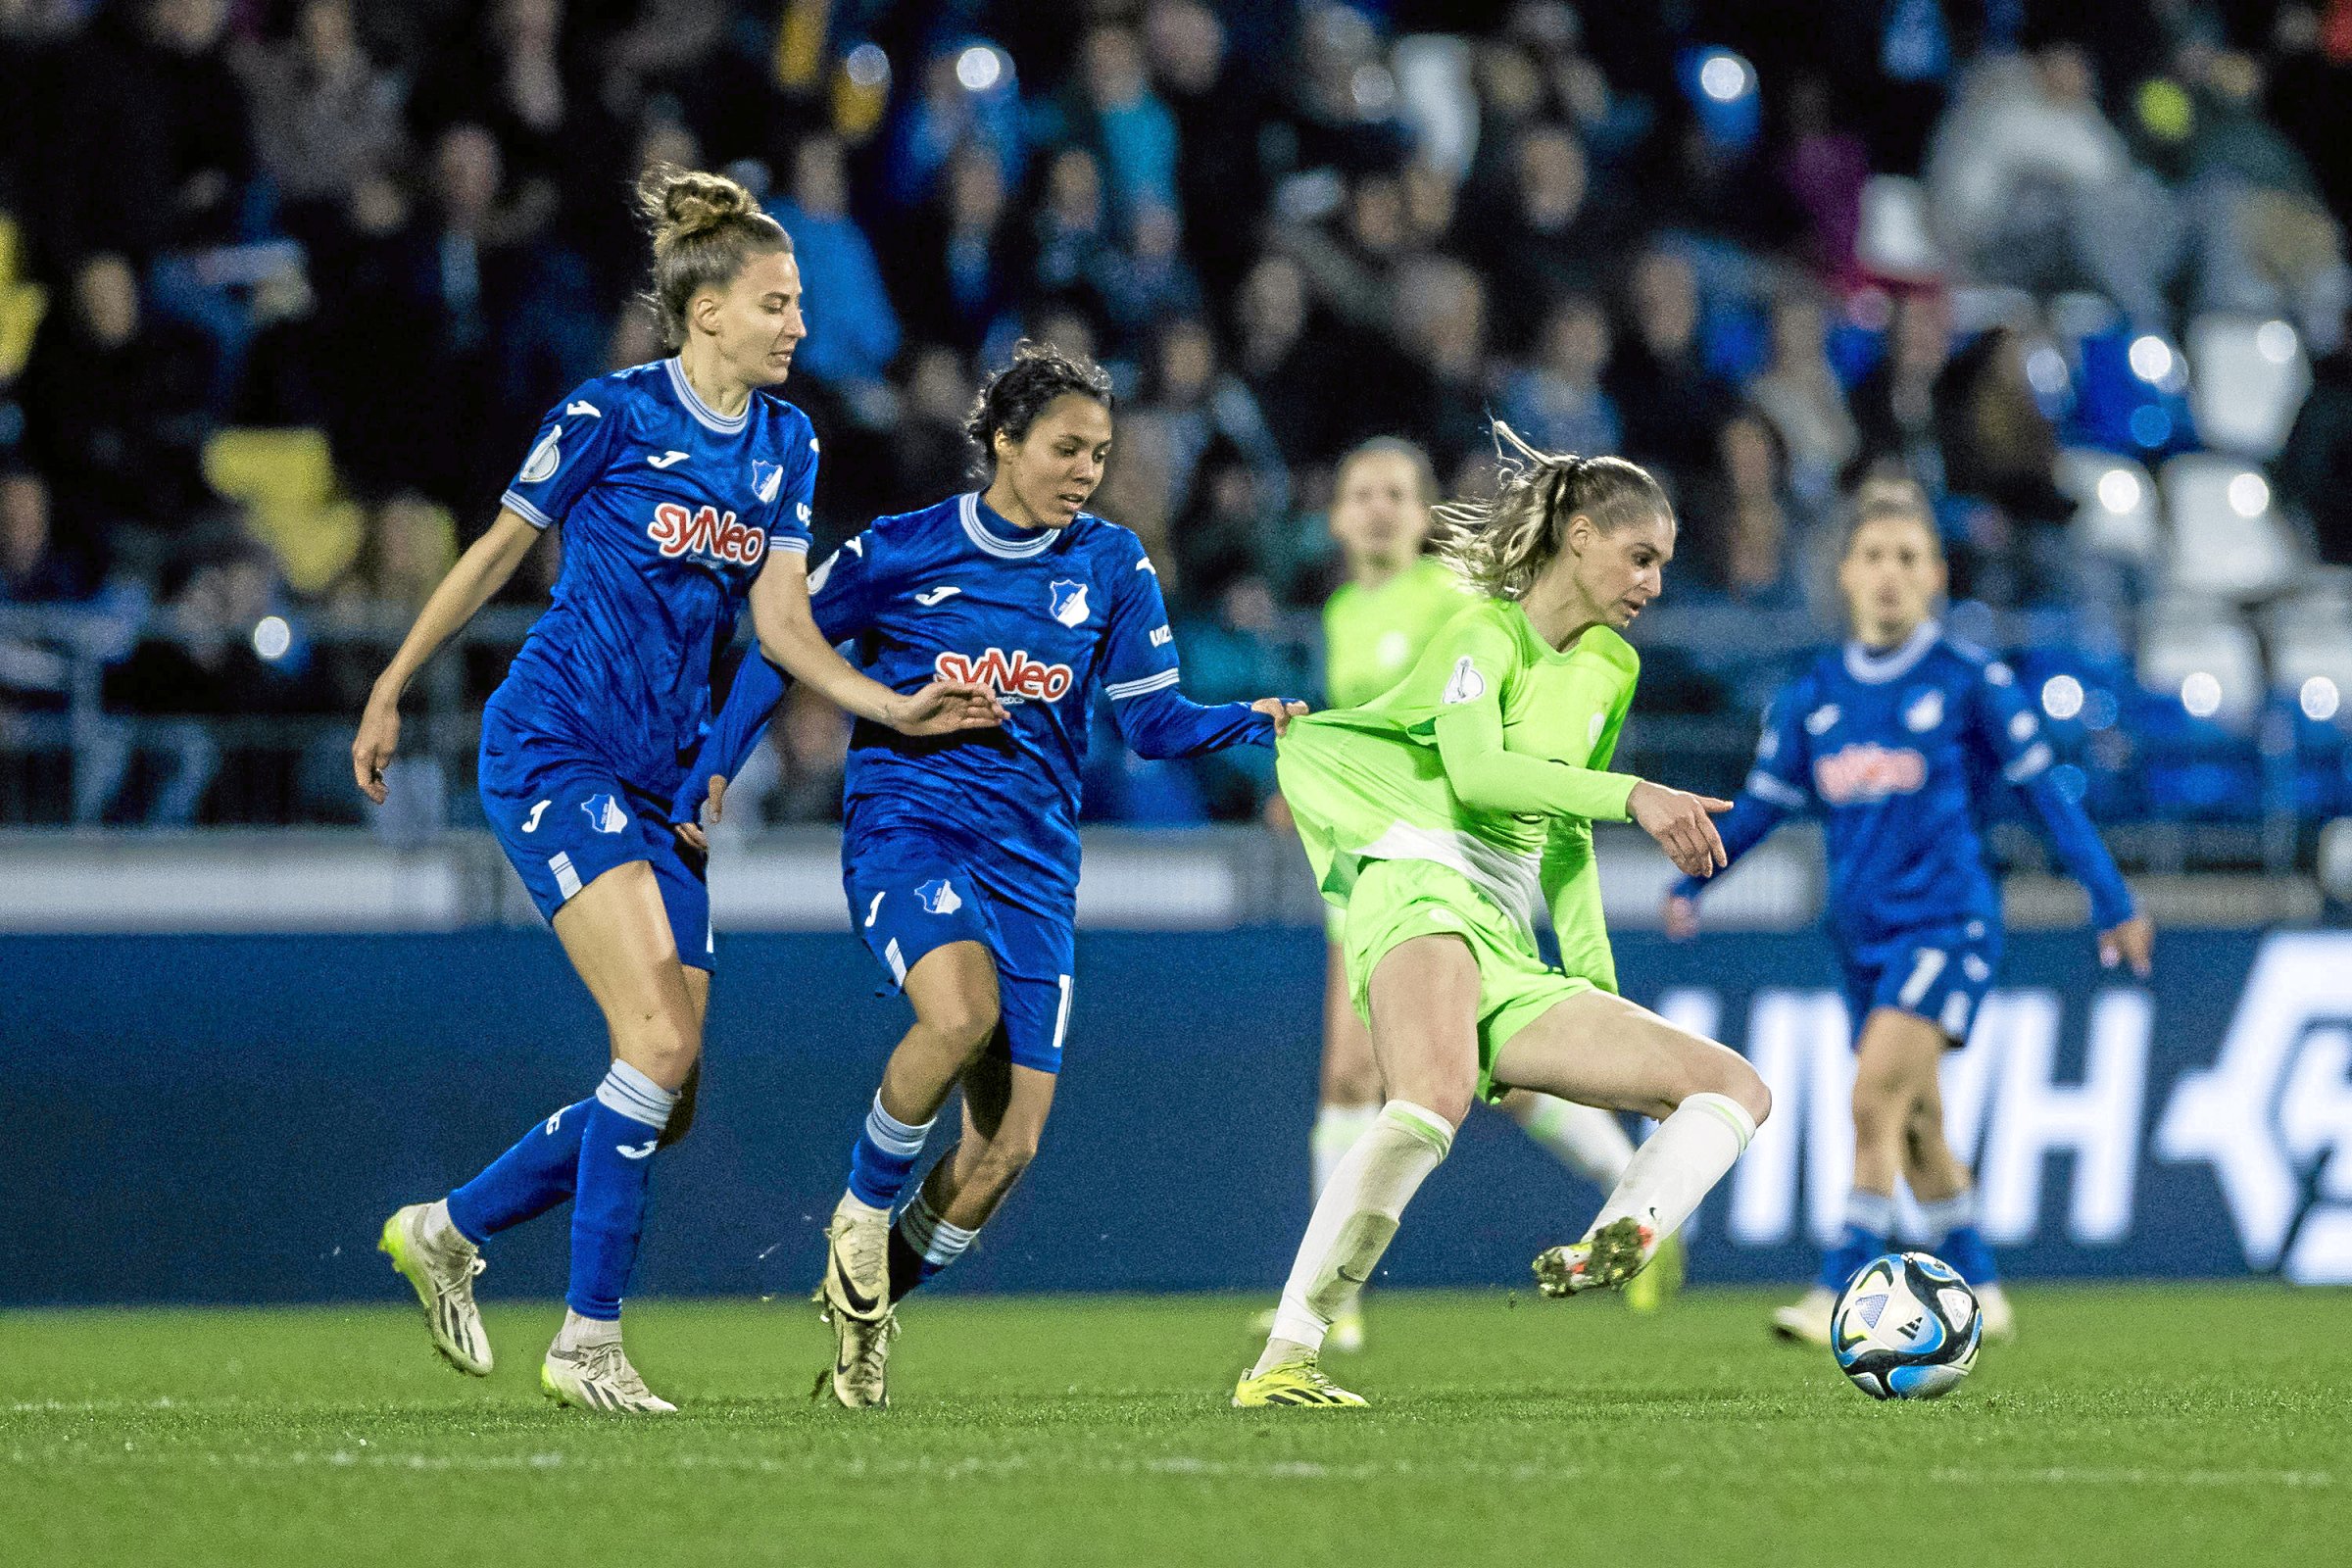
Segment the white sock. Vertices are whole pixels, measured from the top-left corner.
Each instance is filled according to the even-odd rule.
[[[1536,1095],[1534,1110],[1523,1127],[1527,1134],[1567,1167],[1606,1191],[1621,1180],[1635,1152],[1634,1144],[1615,1115],[1607,1111],[1546,1095]]]
[[[976,1236],[977,1228],[958,1227],[943,1219],[932,1206],[926,1192],[918,1188],[914,1197],[900,1213],[897,1224],[906,1242],[931,1268],[928,1273],[944,1268],[960,1256]]]
[[[419,1239],[427,1250],[437,1255],[447,1257],[472,1252],[474,1246],[455,1226],[450,1216],[446,1198],[429,1205],[419,1224]]]
[[[1944,1200],[1920,1203],[1919,1208],[1925,1240],[1930,1246],[1938,1245],[1957,1228],[1978,1223],[1975,1189],[1969,1187]]]
[[[1677,1232],[1750,1143],[1756,1125],[1742,1106],[1728,1097],[1710,1092],[1689,1096],[1637,1152],[1586,1234],[1588,1238],[1606,1224],[1630,1215],[1651,1228],[1654,1244]]]
[[[1311,1197],[1320,1197],[1342,1159],[1371,1126],[1381,1110],[1378,1104],[1347,1105],[1324,1103],[1319,1107],[1310,1138],[1312,1180]]]
[[[568,1308],[553,1348],[567,1350],[595,1344],[619,1341],[621,1334],[619,1321],[587,1318]]]
[[[1283,1294],[1269,1345],[1254,1373],[1299,1353],[1318,1351],[1331,1320],[1368,1278],[1397,1228],[1402,1211],[1419,1186],[1449,1152],[1454,1127],[1436,1112],[1404,1102],[1391,1100],[1340,1162],[1318,1200]]]

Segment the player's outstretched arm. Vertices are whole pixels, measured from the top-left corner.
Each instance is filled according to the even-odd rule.
[[[370,691],[352,749],[357,785],[372,801],[380,805],[386,796],[381,770],[397,754],[400,724],[398,703],[409,681],[511,577],[539,536],[539,528],[512,509],[503,509],[490,529],[464,552],[425,603],[405,639]]]
[[[847,711],[911,735],[930,735],[997,726],[1007,716],[992,692],[978,685],[935,681],[912,694],[902,694],[860,672],[844,660],[819,629],[810,611],[806,561],[796,552],[773,552],[753,587],[749,602],[760,652],[789,675],[804,682]]]

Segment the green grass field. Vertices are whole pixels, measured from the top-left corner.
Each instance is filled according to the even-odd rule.
[[[1230,1411],[1225,1393],[1250,1348],[1250,1302],[1218,1298],[934,1300],[909,1305],[888,1412],[853,1416],[807,1397],[830,1341],[804,1304],[642,1301],[629,1312],[636,1358],[685,1412],[656,1424],[558,1412],[535,1390],[554,1307],[491,1307],[498,1373],[477,1383],[434,1361],[413,1311],[384,1308],[0,1314],[0,1559],[13,1564],[380,1564],[1112,1563],[1813,1563],[1889,1555],[1957,1563],[2352,1562],[2352,1297],[2251,1287],[2025,1290],[2021,1345],[1987,1349],[1970,1383],[1940,1405],[1877,1405],[1844,1384],[1823,1353],[1768,1343],[1755,1293],[1694,1293],[1661,1318],[1635,1318],[1611,1300],[1544,1303],[1524,1296],[1384,1294],[1373,1298],[1371,1349],[1332,1365],[1376,1402],[1370,1411]]]

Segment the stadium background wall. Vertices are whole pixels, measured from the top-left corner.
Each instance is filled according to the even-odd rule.
[[[594,1011],[544,930],[446,935],[0,937],[0,1073],[11,1151],[0,1201],[0,1304],[339,1299],[393,1294],[372,1241],[383,1213],[464,1178],[483,1154],[591,1082],[605,1052]],[[2122,986],[2095,970],[2083,933],[2016,936],[1976,1041],[1946,1075],[1957,1143],[1979,1165],[1989,1226],[2017,1276],[2223,1276],[2272,1269],[2301,1281],[2352,1281],[2352,933],[2167,933],[2152,988]],[[1044,1152],[1006,1211],[942,1288],[965,1291],[1276,1289],[1303,1215],[1321,956],[1316,932],[1270,928],[1212,934],[1084,933],[1066,1070]],[[692,1141],[662,1158],[639,1292],[793,1296],[806,1291],[846,1149],[904,1004],[874,1000],[872,970],[843,936],[740,934],[722,939],[705,1109]],[[1629,993],[1720,1033],[1758,1061],[1777,1090],[1777,1116],[1699,1219],[1692,1270],[1700,1280],[1796,1279],[1813,1265],[1813,1238],[1835,1223],[1846,1174],[1843,1023],[1822,944],[1805,936],[1723,935],[1687,949],[1636,934],[1619,944]],[[1495,1114],[1476,1115],[1382,1273],[1392,1284],[1522,1284],[1533,1251],[1571,1234],[1594,1202]],[[498,1242],[486,1294],[559,1295],[564,1227],[542,1221]]]

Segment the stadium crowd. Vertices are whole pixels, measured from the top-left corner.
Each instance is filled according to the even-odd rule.
[[[624,193],[649,162],[725,169],[758,190],[795,239],[812,328],[787,388],[826,439],[816,519],[822,541],[956,488],[968,465],[959,427],[978,373],[1026,334],[1101,357],[1120,388],[1117,451],[1096,507],[1152,544],[1198,697],[1314,691],[1312,617],[1336,565],[1320,517],[1336,458],[1377,433],[1418,440],[1453,488],[1489,483],[1497,415],[1541,447],[1626,453],[1662,475],[1687,525],[1668,604],[1733,613],[1661,620],[1647,648],[1669,707],[1746,719],[1788,655],[1827,633],[1840,489],[1871,470],[1906,471],[1934,496],[1965,600],[2027,618],[2090,685],[2143,686],[2147,628],[2228,629],[2253,647],[2251,683],[2186,718],[2240,723],[2223,774],[2181,772],[2184,808],[2227,812],[2262,786],[2247,737],[2275,679],[2246,610],[2352,564],[2352,1],[1792,0],[1625,6],[1547,0],[0,0],[0,607],[69,604],[117,628],[98,702],[134,719],[356,713],[376,654],[347,641],[399,624],[489,516],[539,415],[580,379],[658,355]],[[2286,569],[2229,602],[2180,609],[2184,570],[2158,546],[2115,547],[2116,473],[2134,484],[2203,445],[2188,391],[2202,321],[2261,323],[2263,357],[2297,375],[2272,432],[2237,448],[2269,486],[2243,519],[2277,533]],[[358,808],[325,791],[223,792],[217,761],[135,784],[128,764],[57,800],[21,781],[0,790],[0,818],[329,820]],[[1126,763],[1108,747],[1091,805],[1135,819],[1250,814],[1265,780]],[[829,815],[843,727],[813,707],[778,725],[776,814]],[[1,735],[79,699],[28,620],[0,626]],[[2308,788],[2314,812],[2352,806],[2352,784],[2331,761]],[[522,604],[543,600],[560,556],[541,548],[518,578]],[[2302,720],[2329,725],[2336,703],[2300,685]],[[465,672],[478,697],[503,660]]]

